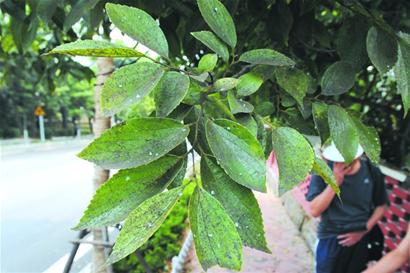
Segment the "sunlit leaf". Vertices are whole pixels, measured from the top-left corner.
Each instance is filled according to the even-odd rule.
[[[236,87],[239,81],[238,79],[229,77],[227,78],[223,78],[219,79],[215,82],[214,87],[215,91],[226,91],[232,89]]]
[[[147,164],[163,156],[185,140],[189,132],[189,128],[178,122],[170,119],[160,118],[138,118],[129,120],[106,131],[85,148],[78,156],[92,162],[106,169],[127,168],[135,167]]]
[[[146,12],[140,9],[117,4],[107,3],[106,6],[106,10],[109,17],[113,24],[126,34],[137,41],[156,52],[161,56],[168,57],[168,44],[164,34],[155,20]]]
[[[239,81],[236,87],[238,96],[247,96],[252,94],[256,92],[260,87],[263,83],[263,78],[257,74],[252,72],[243,75],[239,77]]]
[[[133,49],[113,44],[107,41],[83,40],[78,40],[74,42],[61,45],[52,50],[47,54],[65,54],[77,56],[82,56],[105,57],[140,57],[145,55]]]
[[[198,70],[201,72],[208,72],[212,71],[215,67],[217,63],[218,58],[216,54],[207,54],[203,56],[202,56],[199,62],[198,66]]]
[[[105,115],[109,116],[115,114],[134,103],[140,102],[156,85],[159,81],[164,73],[160,65],[148,62],[139,62],[122,67],[114,72],[105,82],[102,90],[101,99],[101,108]]]

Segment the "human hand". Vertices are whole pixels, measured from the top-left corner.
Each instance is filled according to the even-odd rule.
[[[340,186],[343,182],[345,174],[350,170],[350,166],[348,166],[346,167],[344,163],[340,163],[336,162],[333,167],[333,171],[337,184]]]
[[[365,231],[360,231],[358,232],[352,232],[344,234],[342,234],[337,237],[339,240],[339,244],[346,247],[349,247],[355,244],[360,241],[367,232]]]

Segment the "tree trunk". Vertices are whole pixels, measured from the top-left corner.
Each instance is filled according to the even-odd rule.
[[[97,58],[98,73],[94,93],[95,115],[93,127],[95,138],[99,137],[105,130],[110,128],[110,118],[104,117],[101,110],[100,104],[102,87],[105,81],[111,73],[114,68],[113,59],[111,58]],[[111,267],[105,267],[106,255],[105,248],[101,246],[94,245],[93,252],[92,273],[107,273],[112,272]],[[93,177],[94,190],[97,190],[109,177],[109,170],[105,170],[98,166],[94,166],[94,179]],[[103,229],[93,229],[92,232],[95,241],[104,241]]]

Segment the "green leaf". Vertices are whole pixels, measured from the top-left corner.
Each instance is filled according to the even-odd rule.
[[[264,117],[271,115],[275,110],[275,106],[271,102],[267,101],[264,101],[254,107],[256,108],[253,110],[258,114]]]
[[[75,2],[75,3],[72,7],[69,13],[66,17],[64,21],[64,30],[66,31],[68,30],[78,21],[91,9],[101,0],[80,0]]]
[[[283,54],[271,49],[256,49],[254,50],[248,51],[244,53],[240,56],[239,61],[245,62],[253,64],[262,64],[274,66],[294,66],[295,62],[291,59],[284,55]]]
[[[313,171],[318,175],[323,178],[323,179],[333,190],[340,198],[340,189],[337,183],[332,170],[329,167],[325,161],[321,159],[316,157],[313,164]]]
[[[265,192],[266,188],[265,174],[266,172],[264,154],[262,148],[257,140],[248,129],[237,123],[226,119],[218,119],[213,122],[209,120],[206,124],[206,136],[210,147],[218,162],[225,171],[233,180],[242,185],[258,191]]]
[[[222,206],[213,196],[204,190],[197,187],[191,197],[189,207],[189,218],[195,244],[195,250],[202,268],[206,271],[211,267],[216,265],[238,271],[242,268],[242,244],[241,239],[235,227],[234,223]]]
[[[368,29],[368,26],[366,22],[361,16],[356,16],[352,18],[347,18],[344,22],[341,28],[338,32],[338,36],[336,40],[336,48],[339,55],[342,60],[351,64],[353,68],[357,71],[361,69],[365,65],[367,61],[366,44],[366,33]]]
[[[289,190],[301,182],[311,170],[314,162],[314,153],[310,143],[306,140],[304,136],[294,129],[289,127],[280,127],[272,132],[272,143],[279,170],[279,177],[280,189]]]
[[[201,72],[212,72],[216,65],[218,60],[218,56],[215,54],[207,54],[203,56],[202,57],[199,62],[198,66],[198,70]]]
[[[214,160],[209,157],[203,156],[201,159],[201,178],[203,187],[220,202],[227,213],[234,222],[237,230],[241,238],[244,245],[269,253],[271,253],[267,246],[264,234],[264,228],[260,209],[256,200],[251,190],[234,182]]]
[[[166,72],[157,85],[154,92],[155,96],[156,110],[156,115],[159,117],[166,117],[179,105],[186,95],[188,91],[190,82],[189,77],[185,75],[175,71],[169,71],[171,72]]]
[[[132,104],[139,102],[155,87],[163,75],[164,72],[159,64],[147,62],[139,62],[122,67],[114,72],[105,82],[102,90],[101,99],[101,107],[105,115],[108,116],[115,114]]]
[[[197,0],[199,9],[204,19],[210,28],[224,41],[233,48],[236,44],[237,40],[236,31],[234,23],[228,11],[225,7],[220,1],[216,0]]]
[[[60,1],[61,0],[39,0],[37,6],[37,12],[40,18],[44,20],[47,24],[49,21],[52,17]]]
[[[324,73],[321,81],[322,93],[327,96],[338,95],[348,92],[353,86],[355,81],[355,72],[353,68],[348,62],[338,61],[329,66]]]
[[[237,89],[237,94],[240,96],[248,96],[256,92],[260,87],[263,83],[263,78],[257,74],[252,72],[243,75],[239,77],[239,81],[236,87]]]
[[[214,84],[214,88],[216,92],[226,91],[235,88],[237,85],[239,80],[235,78],[231,78],[229,77],[227,78],[223,78],[216,80],[216,82]]]
[[[213,51],[221,57],[224,61],[228,61],[229,57],[229,53],[227,48],[225,44],[216,37],[212,32],[208,31],[200,31],[198,32],[191,32],[191,35],[204,44]]]
[[[189,132],[189,128],[178,122],[170,119],[158,118],[138,118],[129,120],[106,131],[85,148],[78,156],[92,162],[106,169],[127,168],[136,167],[147,164],[163,156],[185,140]]]
[[[129,169],[121,170],[106,182],[98,189],[83,215],[79,223],[74,229],[81,230],[86,228],[103,227],[109,225],[115,224],[125,219],[127,215],[141,203],[152,196],[164,190],[171,181],[168,179],[159,179],[173,166],[180,160],[176,157],[170,156],[165,156],[149,164],[135,168]]]
[[[168,44],[164,34],[158,25],[158,23],[146,12],[140,9],[117,4],[107,3],[106,8],[107,14],[114,25],[127,35],[164,57],[168,57]]]
[[[107,263],[111,264],[122,259],[132,253],[145,243],[155,232],[166,218],[183,192],[183,187],[178,187],[156,195],[145,201],[130,213],[126,220],[113,248],[113,250],[107,261]]]
[[[338,106],[334,105],[330,105],[328,109],[328,120],[330,132],[331,137],[336,147],[342,155],[346,162],[349,163],[353,161],[357,152],[359,143],[359,138],[357,130],[355,125],[350,117],[346,111],[342,108]]]
[[[364,125],[360,118],[353,115],[350,116],[354,123],[356,127],[357,132],[359,136],[359,142],[363,148],[366,154],[370,159],[373,163],[378,164],[380,159],[381,149],[381,145],[379,137],[377,131],[374,127],[371,127]]]
[[[196,80],[192,79],[190,79],[190,83],[188,91],[186,95],[183,100],[183,103],[190,105],[193,105],[200,104],[201,100],[202,92],[206,89],[200,85]]]
[[[380,74],[384,74],[392,68],[396,62],[397,58],[397,42],[395,37],[391,37],[387,32],[375,27],[369,29],[367,36],[367,52],[370,59],[374,66],[376,67]]]
[[[394,68],[394,71],[397,83],[397,87],[398,91],[401,95],[404,109],[404,113],[406,116],[410,107],[410,35],[405,33],[400,33],[400,37],[404,40],[399,41],[398,52],[398,59],[396,64]]]
[[[246,101],[244,101],[235,97],[233,91],[229,91],[227,96],[229,105],[232,113],[234,114],[241,113],[250,113],[252,112],[254,108],[253,105]]]
[[[59,46],[50,51],[47,55],[54,54],[65,54],[77,56],[107,57],[141,57],[145,55],[133,49],[128,48],[123,46],[116,45],[106,41],[82,40],[78,40],[71,43],[67,43]]]
[[[280,86],[297,101],[299,105],[303,106],[303,100],[309,88],[311,79],[302,71],[298,69],[294,68],[291,69],[287,68],[278,68],[275,72],[277,81]]]
[[[318,132],[321,139],[321,143],[323,144],[329,139],[330,135],[328,120],[328,105],[324,103],[320,102],[314,102],[312,106],[312,113],[315,126]]]
[[[258,129],[258,125],[254,118],[253,118],[251,114],[244,114],[242,115],[238,115],[236,118],[238,123],[239,123],[245,127],[256,137],[257,135]]]

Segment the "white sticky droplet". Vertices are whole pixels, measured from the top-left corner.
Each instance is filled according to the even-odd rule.
[[[126,181],[129,181],[130,179],[130,177],[128,175],[126,178]]]
[[[239,226],[239,223],[237,222],[236,221],[235,225],[238,229]]]
[[[214,195],[215,195],[215,193],[212,189],[211,194]]]
[[[179,195],[177,196],[181,196],[180,197],[184,194],[181,192],[177,194]]]
[[[147,226],[147,228],[150,228],[154,225],[152,223],[148,223]]]
[[[208,234],[208,237],[212,237],[212,234]]]
[[[216,7],[214,7],[214,12],[217,12],[218,10],[218,8]]]
[[[121,88],[122,88],[122,84],[119,84],[118,87]]]
[[[225,129],[229,130],[232,128],[228,127]]]
[[[149,152],[149,154],[151,157],[153,153],[151,152]]]

